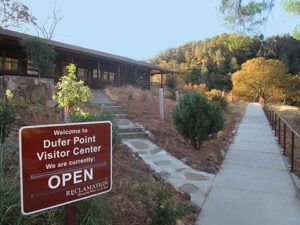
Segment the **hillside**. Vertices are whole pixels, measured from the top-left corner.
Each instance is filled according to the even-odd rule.
[[[235,34],[223,34],[203,41],[191,42],[181,46],[167,50],[149,60],[150,63],[177,70],[181,75],[177,76],[177,81],[182,82],[205,83],[209,89],[215,88],[229,90],[232,88],[231,79],[231,75],[238,70],[243,63],[250,59],[260,56],[270,59],[280,59],[289,68],[289,72],[294,75],[300,72],[300,42],[289,35],[271,37],[266,39],[262,35],[252,37]]]

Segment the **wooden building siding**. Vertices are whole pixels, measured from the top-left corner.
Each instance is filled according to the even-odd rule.
[[[24,34],[2,29],[0,29],[0,75],[12,75],[38,77],[51,78],[57,81],[61,76],[66,75],[66,66],[72,63],[76,65],[77,69],[76,74],[79,79],[83,80],[92,88],[103,88],[107,85],[121,86],[122,85],[131,85],[148,89],[150,89],[150,76],[154,74],[160,74],[173,73],[173,71],[143,62],[137,61],[123,57],[88,49],[47,40],[44,41],[56,50],[57,54],[55,62],[56,65],[54,74],[41,74],[31,66],[30,62],[26,58],[24,51],[20,45],[19,40],[29,36]]]

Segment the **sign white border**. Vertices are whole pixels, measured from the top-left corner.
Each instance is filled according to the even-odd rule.
[[[21,206],[21,211],[23,215],[29,215],[40,212],[50,209],[66,205],[75,202],[90,198],[110,192],[112,189],[112,138],[113,140],[112,131],[112,125],[111,121],[96,121],[94,122],[70,123],[58,124],[37,125],[35,126],[25,126],[20,128],[19,131],[19,154],[20,174],[20,186]],[[111,137],[110,146],[110,189],[104,192],[98,193],[66,202],[58,204],[48,207],[33,211],[29,212],[24,212],[23,183],[23,171],[22,150],[22,133],[23,129],[34,128],[38,128],[51,127],[76,125],[97,124],[102,124],[104,123],[109,123],[110,125],[110,131],[111,135],[109,136]]]

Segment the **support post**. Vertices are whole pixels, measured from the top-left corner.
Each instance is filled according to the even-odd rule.
[[[77,203],[72,203],[65,206],[65,224],[68,225],[76,225],[78,224],[77,217]]]
[[[176,103],[179,104],[180,97],[179,92],[180,91],[176,91]]]
[[[121,77],[120,64],[118,64],[117,67],[118,81],[118,86],[121,86]]]
[[[161,88],[163,88],[163,74],[161,72],[161,80],[160,78],[161,82]]]
[[[292,138],[291,143],[292,141],[291,154],[291,172],[294,172],[294,133],[292,130]]]
[[[163,120],[164,120],[164,109],[163,94],[163,88],[160,88],[159,91],[159,97],[160,111],[160,119]]]

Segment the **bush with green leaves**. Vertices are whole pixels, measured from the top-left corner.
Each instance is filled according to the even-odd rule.
[[[6,98],[2,98],[4,99],[0,100],[0,140],[2,144],[8,136],[9,136],[14,124],[16,121],[16,114],[12,104],[11,100],[10,100]]]
[[[30,37],[19,40],[21,45],[24,49],[28,59],[32,61],[32,66],[37,69],[38,69],[41,74],[50,74],[50,75],[54,73],[55,66],[54,62],[55,60],[56,54],[55,50],[47,45],[41,38],[35,37]]]
[[[80,81],[77,80],[75,75],[76,67],[74,64],[67,65],[68,75],[61,77],[59,82],[57,83],[56,87],[58,91],[53,97],[53,100],[57,101],[60,107],[67,107],[67,112],[68,114],[72,114],[77,112],[81,112],[82,113],[80,106],[84,103],[88,102],[90,96],[91,97],[92,96],[92,92],[88,86],[84,85],[84,81],[80,80]]]
[[[113,147],[113,151],[115,151],[121,139],[117,132],[118,128],[117,124],[116,117],[111,111],[97,111],[99,112],[91,113],[81,113],[71,114],[69,117],[69,122],[73,123],[82,122],[102,121],[111,121],[112,123],[112,135],[113,135],[112,139]]]
[[[174,109],[172,119],[177,131],[187,140],[189,140],[195,149],[200,149],[201,144],[205,141],[210,139],[216,136],[217,132],[223,129],[225,120],[221,109],[219,105],[215,102],[211,102],[207,100],[204,96],[199,93],[194,91],[190,91],[182,96],[178,105]]]
[[[182,205],[176,203],[172,201],[172,194],[170,186],[165,183],[163,179],[161,179],[154,183],[147,183],[142,185],[138,190],[142,195],[143,193],[144,198],[143,202],[146,209],[147,214],[151,221],[148,225],[176,225],[176,218],[185,215]]]

